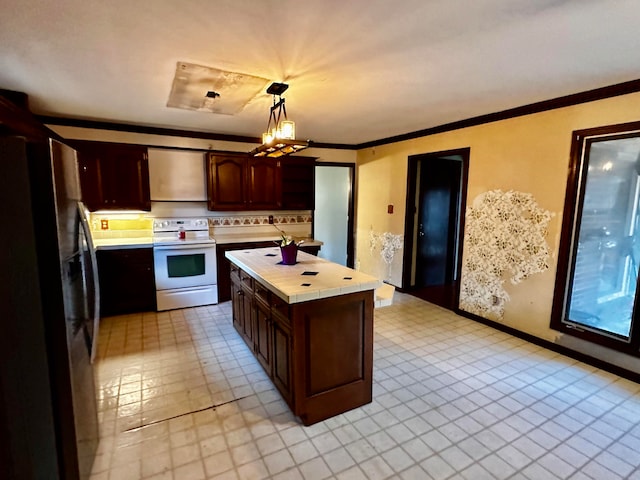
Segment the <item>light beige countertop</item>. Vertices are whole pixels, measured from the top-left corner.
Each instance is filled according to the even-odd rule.
[[[297,252],[297,263],[293,265],[282,265],[280,249],[276,247],[229,251],[224,254],[228,259],[281,298],[290,304],[337,296],[345,294],[369,290],[374,290],[382,285],[382,281],[374,277],[301,251]],[[318,272],[314,275],[304,274],[306,272]]]
[[[93,239],[94,247],[98,250],[138,248],[153,248],[153,241],[152,237],[123,237],[121,238],[111,238]]]
[[[147,247],[151,248],[153,245],[153,241],[152,237],[124,237],[120,238],[103,238],[99,239],[93,238],[93,242],[96,250],[111,249],[134,248],[143,248]],[[216,244],[224,244],[245,243],[269,241],[278,241],[280,237],[271,235],[257,235],[249,236],[242,234],[233,234],[231,235],[219,235],[215,237]],[[323,242],[312,239],[305,239],[303,246],[322,246]]]
[[[255,242],[274,241],[276,242],[280,240],[280,235],[276,232],[275,234],[267,233],[241,234],[236,233],[230,234],[218,234],[220,233],[213,234],[217,244],[223,244],[242,243]],[[312,246],[322,246],[323,242],[313,239],[304,239],[304,243],[301,245]]]

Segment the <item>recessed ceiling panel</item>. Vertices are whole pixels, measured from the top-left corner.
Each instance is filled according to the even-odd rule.
[[[167,105],[169,107],[231,115],[237,114],[255,97],[264,91],[270,80],[254,76],[233,72],[182,62],[178,62],[175,75]]]

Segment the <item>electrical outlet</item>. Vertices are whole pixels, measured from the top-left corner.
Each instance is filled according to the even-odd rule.
[[[101,219],[101,229],[104,230],[108,230],[109,228],[109,220],[107,219]]]
[[[269,224],[273,224],[274,222],[273,215],[269,215],[268,218],[268,222]]]
[[[499,305],[500,301],[500,298],[496,295],[492,295],[492,305],[495,306]]]

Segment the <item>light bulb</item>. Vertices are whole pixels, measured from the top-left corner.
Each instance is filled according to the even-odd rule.
[[[279,137],[285,139],[295,139],[295,122],[286,120],[280,123],[280,133]]]

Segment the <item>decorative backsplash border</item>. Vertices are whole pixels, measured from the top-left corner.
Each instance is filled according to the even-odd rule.
[[[208,216],[209,227],[241,226],[246,225],[270,225],[269,221],[270,215],[236,215]],[[273,215],[273,224],[303,224],[312,222],[311,214],[305,214],[301,215],[295,214],[285,214],[281,215]]]

